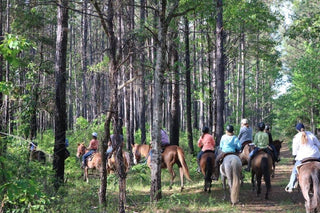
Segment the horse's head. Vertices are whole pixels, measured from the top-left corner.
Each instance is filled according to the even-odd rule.
[[[134,144],[133,146],[132,144],[132,149],[134,164],[137,164],[140,160],[141,159],[140,146],[139,144]]]
[[[83,154],[84,156],[86,148],[85,145],[83,143],[79,143],[77,149],[77,153],[76,155],[79,159]]]
[[[273,143],[273,144],[276,149],[279,154],[280,152],[280,150],[282,146],[283,140],[282,141],[278,140],[274,140]]]

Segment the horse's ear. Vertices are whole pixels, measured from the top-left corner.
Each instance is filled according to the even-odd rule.
[[[283,140],[279,142],[281,143],[281,144],[285,141]]]
[[[80,144],[81,143],[78,143],[78,147]]]

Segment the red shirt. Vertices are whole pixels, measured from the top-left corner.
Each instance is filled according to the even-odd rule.
[[[198,140],[198,147],[202,148],[202,150],[203,152],[207,150],[212,150],[212,151],[214,150],[215,142],[213,138],[210,134],[206,134]]]
[[[90,142],[90,144],[88,148],[89,149],[93,149],[97,150],[98,149],[99,141],[95,139],[92,139]]]

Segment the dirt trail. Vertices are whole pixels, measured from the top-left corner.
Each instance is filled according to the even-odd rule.
[[[271,179],[272,189],[269,200],[264,200],[265,187],[264,180],[262,183],[262,193],[260,197],[256,197],[256,192],[251,191],[251,189],[245,190],[240,190],[240,199],[241,203],[237,206],[238,212],[300,212],[304,212],[304,200],[301,192],[297,190],[292,193],[287,193],[284,189],[288,182],[291,172],[293,166],[291,153],[286,143],[284,143],[281,149],[280,153],[281,160],[276,166],[275,177]]]

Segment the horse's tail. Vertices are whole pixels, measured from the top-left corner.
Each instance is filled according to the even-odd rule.
[[[232,172],[232,176],[233,180],[232,181],[232,185],[230,195],[231,202],[232,204],[236,204],[239,200],[240,182],[241,171],[242,165],[240,158],[238,162],[233,162]]]
[[[320,197],[319,184],[320,171],[317,169],[314,170],[310,173],[313,183],[313,195],[311,200],[310,201],[310,209],[316,209],[320,201]]]
[[[266,157],[262,157],[261,162],[261,166],[262,174],[263,174],[267,189],[270,189],[271,187],[271,183],[270,176],[269,167],[268,158]]]
[[[181,149],[183,148],[177,147],[178,158],[183,169],[183,172],[186,178],[190,181],[192,181],[190,177],[190,176],[187,164],[186,163],[183,150]]]
[[[212,158],[211,157],[207,157],[206,161],[206,165],[205,178],[206,181],[211,181],[211,178],[213,171]]]

